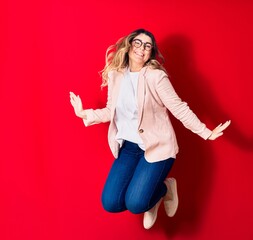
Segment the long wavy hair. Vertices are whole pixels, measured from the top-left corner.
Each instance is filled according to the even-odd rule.
[[[150,58],[145,64],[144,66],[149,66],[153,68],[154,69],[160,69],[166,72],[165,68],[161,65],[164,63],[164,59],[162,55],[158,49],[156,41],[154,35],[150,32],[144,29],[137,29],[126,36],[119,39],[116,43],[116,44],[109,46],[106,52],[105,59],[106,64],[105,65],[104,69],[100,72],[102,76],[102,83],[101,87],[107,86],[108,84],[108,75],[109,71],[114,70],[120,71],[121,70],[129,66],[129,58],[128,53],[130,49],[133,39],[140,34],[144,34],[150,37],[151,38],[153,47],[152,48]]]

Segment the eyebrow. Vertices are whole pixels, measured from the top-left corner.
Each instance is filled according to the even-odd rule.
[[[148,42],[144,42],[140,39],[138,38],[134,38],[133,41],[136,40],[138,40],[142,42],[143,43],[147,44],[148,43],[152,45],[154,45],[152,43]]]

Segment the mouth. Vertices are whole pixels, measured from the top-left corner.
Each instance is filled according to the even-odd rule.
[[[136,56],[137,55],[139,58],[143,58],[144,56],[144,54],[140,52],[135,52],[137,51],[134,52]]]

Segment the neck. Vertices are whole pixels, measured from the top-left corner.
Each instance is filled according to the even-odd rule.
[[[130,72],[138,72],[144,67],[141,65],[137,65],[129,63],[129,68]]]

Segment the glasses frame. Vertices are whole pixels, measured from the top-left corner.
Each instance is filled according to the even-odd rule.
[[[144,42],[141,40],[137,38],[135,39],[133,39],[132,42],[133,46],[137,48],[139,48],[143,46],[144,46],[144,50],[149,51],[151,51],[153,47],[153,45],[152,44],[148,42]],[[135,43],[136,42],[140,42],[141,45],[140,46],[136,46]],[[146,46],[149,45],[152,47],[149,49],[147,49]]]

